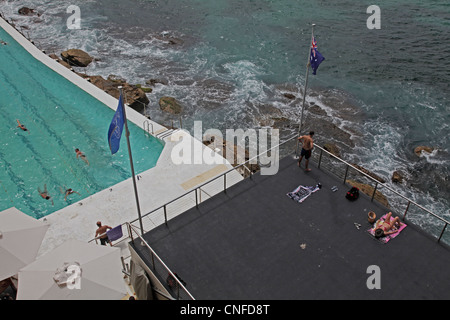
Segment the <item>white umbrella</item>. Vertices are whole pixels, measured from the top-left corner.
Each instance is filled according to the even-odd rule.
[[[123,278],[119,248],[101,246],[75,240],[69,240],[52,251],[40,257],[35,261],[19,271],[17,300],[108,300],[121,299],[127,294],[126,285]],[[64,267],[72,265],[76,273],[65,272]],[[64,275],[69,282],[64,283]]]
[[[45,234],[49,226],[41,221],[35,219],[18,210],[14,207],[0,212],[0,281],[17,274],[20,269],[35,260]]]

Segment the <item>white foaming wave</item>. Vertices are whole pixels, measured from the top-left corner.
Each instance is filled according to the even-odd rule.
[[[381,124],[380,120],[374,120],[370,121],[366,121],[363,126],[364,130],[364,145],[360,145],[356,146],[352,154],[352,159],[358,163],[363,163],[365,168],[384,177],[390,177],[393,171],[405,166],[406,162],[398,153],[402,139],[402,134],[395,128],[384,125]]]
[[[438,158],[439,156],[440,151],[439,149],[435,149],[430,153],[429,153],[422,151],[421,153],[421,157],[426,159],[427,162],[431,164],[441,165],[443,166],[447,166],[450,164],[450,160],[446,159],[442,159]]]
[[[366,131],[366,146],[357,146],[350,157],[354,161],[358,163],[362,163],[365,168],[386,179],[386,184],[401,194],[426,208],[432,212],[445,218],[444,214],[448,210],[447,205],[443,199],[435,198],[429,191],[407,188],[403,185],[399,185],[392,182],[390,178],[393,172],[400,169],[405,174],[406,181],[409,177],[407,168],[411,167],[410,161],[405,157],[405,153],[400,144],[403,138],[402,134],[394,128],[387,126],[380,127],[380,122],[374,120],[364,124]],[[436,229],[441,223],[436,219],[430,219],[429,214],[421,210],[416,209],[411,211],[408,217],[412,222],[426,229]],[[403,212],[406,202],[404,199],[386,190],[380,190],[389,196],[389,200],[393,210],[397,212]],[[439,155],[436,149],[433,153],[423,155],[427,162],[442,165],[448,165],[448,160],[435,159]]]
[[[267,99],[266,89],[271,90],[259,77],[265,74],[264,70],[256,65],[252,62],[247,60],[241,60],[233,62],[228,62],[223,64],[223,69],[228,73],[220,76],[225,77],[225,80],[236,84],[235,89],[232,95],[235,102],[241,104],[247,101],[255,101],[253,102],[264,101]]]
[[[417,105],[422,106],[429,109],[433,110],[437,110],[437,107],[428,103],[417,102]]]
[[[252,78],[256,76],[256,75],[260,75],[264,72],[256,65],[252,62],[248,60],[240,60],[238,61],[232,62],[228,62],[223,65],[224,69],[228,71],[231,75],[232,76],[238,75],[242,77],[243,78]]]

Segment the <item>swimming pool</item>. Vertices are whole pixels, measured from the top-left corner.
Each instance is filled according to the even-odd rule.
[[[0,45],[0,211],[13,206],[29,215],[39,219],[131,177],[131,173],[126,138],[122,137],[120,150],[112,156],[107,141],[107,134],[110,123],[114,114],[113,110],[34,58],[6,32],[0,27],[0,39],[8,43]],[[165,144],[129,121],[130,141],[132,150],[135,173],[138,174],[155,166]],[[38,189],[43,190],[45,185],[52,199],[46,200],[40,196]],[[76,156],[75,148],[79,148],[86,156],[89,164]],[[65,200],[65,190],[70,188],[77,192],[69,195]],[[18,119],[28,130],[23,132],[18,126]]]

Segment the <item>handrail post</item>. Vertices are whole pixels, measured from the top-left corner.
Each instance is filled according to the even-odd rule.
[[[445,225],[438,239],[438,241],[439,243],[447,227],[448,223],[445,223]]]
[[[222,176],[224,176],[224,191],[226,194],[226,173]]]
[[[198,195],[196,194],[198,194],[197,190],[199,189],[197,187],[195,190],[196,207],[198,208]]]
[[[408,203],[405,211],[403,216],[403,220],[405,220],[406,215],[409,209],[409,207],[411,203],[411,201],[408,201]]]
[[[154,259],[154,255],[153,252],[152,252],[149,250],[151,254],[153,269],[155,271],[156,271],[156,267]]]
[[[322,158],[323,150],[320,151],[320,152],[318,164],[318,168],[320,169],[321,162]]]
[[[344,181],[343,181],[345,185],[347,177],[349,168],[349,165],[347,165],[346,168],[345,176],[344,177]]]
[[[165,223],[167,227],[167,214],[166,203],[164,206],[164,211]]]
[[[128,224],[127,223],[127,227],[129,235],[134,246],[134,238],[133,238],[131,226]]]
[[[374,198],[377,190],[378,184],[378,183],[377,181],[372,195],[371,201],[373,201]]]

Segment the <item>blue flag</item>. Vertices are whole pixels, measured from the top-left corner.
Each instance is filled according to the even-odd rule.
[[[109,128],[108,135],[108,141],[111,152],[114,154],[119,150],[120,145],[120,141],[123,129],[124,123],[123,105],[122,94],[119,99],[119,104],[113,118]]]
[[[313,38],[311,47],[310,58],[310,63],[313,71],[313,75],[316,75],[316,72],[321,62],[326,59],[320,54],[320,53],[317,49],[317,44],[315,38]]]

